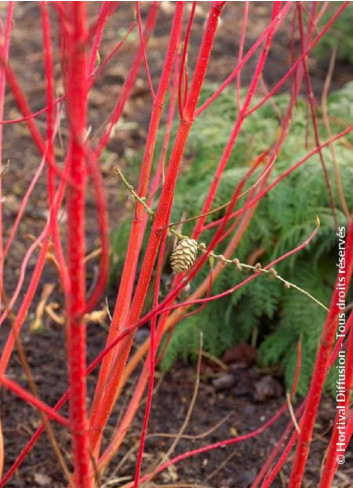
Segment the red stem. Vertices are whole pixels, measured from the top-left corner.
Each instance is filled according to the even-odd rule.
[[[177,456],[166,462],[160,466],[151,473],[147,474],[139,480],[141,483],[153,477],[167,468],[172,465],[183,460],[221,447],[241,442],[242,441],[250,439],[258,435],[264,431],[270,426],[278,420],[287,409],[287,405],[286,404],[280,408],[280,409],[273,417],[259,428],[245,435],[221,441],[193,450],[189,451]],[[132,487],[130,484],[128,487]]]
[[[109,17],[116,9],[119,3],[120,2],[103,1],[100,10],[97,20],[94,25],[95,31],[91,53],[88,66],[88,74],[90,77],[94,73],[100,46],[103,35],[104,28]]]
[[[46,96],[47,110],[46,114],[47,118],[47,152],[49,159],[54,160],[54,90],[54,82],[53,59],[51,36],[50,21],[46,2],[41,2],[40,5],[42,16],[42,30],[43,36],[44,58],[45,77],[46,85]],[[55,175],[52,168],[49,165],[48,170],[48,181],[47,179],[49,207],[51,206],[54,198],[55,190]]]
[[[240,131],[245,119],[245,115],[249,107],[256,90],[263,68],[265,64],[273,36],[277,25],[275,24],[272,29],[268,32],[255,72],[252,78],[246,98],[243,106],[241,109],[235,122],[228,142],[224,150],[218,166],[215,173],[214,178],[210,186],[206,200],[201,212],[201,214],[207,213],[210,209],[214,200],[220,181],[222,175],[230,158],[238,137]],[[206,217],[201,217],[198,221],[193,233],[193,237],[197,239],[205,222]],[[278,2],[274,2],[272,15],[272,19],[277,16],[280,6]]]
[[[143,60],[143,49],[141,45],[133,62],[133,65],[124,84],[117,102],[110,117],[109,123],[98,143],[96,151],[97,157],[98,158],[106,147],[110,138],[112,132],[123,111],[126,102],[132,90],[140,69],[141,64]],[[144,34],[145,42],[150,38],[155,25],[158,8],[158,2],[153,2],[146,23]]]
[[[34,142],[42,155],[44,155],[48,164],[59,177],[67,182],[68,178],[64,173],[55,163],[52,159],[48,159],[50,155],[47,154],[46,144],[33,118],[33,115],[25,96],[18,82],[15,74],[8,63],[7,64],[4,58],[4,54],[1,50],[0,57],[0,61],[4,67],[6,74],[8,84],[12,91],[17,104],[24,117]],[[74,186],[73,182],[69,183]]]
[[[322,149],[328,146],[333,142],[343,137],[353,131],[353,125],[349,126],[345,129],[331,138],[327,140],[318,147],[315,148],[291,167],[284,172],[273,182],[267,187],[258,195],[252,200],[248,203],[242,208],[232,213],[230,217],[231,218],[235,217],[244,213],[247,209],[251,207],[261,200],[263,196],[267,194],[281,181],[287,176],[298,168],[308,160],[321,149]],[[213,221],[204,227],[204,229],[209,229],[215,226],[219,225],[223,218],[219,219],[220,220]]]
[[[142,429],[135,471],[135,487],[139,487],[139,481],[143,455],[147,431],[148,423],[150,415],[154,385],[155,369],[155,358],[158,345],[155,335],[156,331],[156,327],[157,313],[152,318],[150,331],[151,345],[149,355],[149,364],[150,370],[149,381],[146,404],[145,413]],[[160,283],[164,262],[164,255],[167,232],[165,230],[161,245],[157,269],[156,283],[155,287],[153,304],[154,308],[158,308],[158,300],[160,289]]]
[[[125,415],[114,438],[100,460],[100,467],[104,467],[118,448],[122,440],[122,434],[125,434],[134,416],[142,395],[148,376],[149,375],[145,367],[140,378],[139,383]],[[225,256],[230,257],[245,230],[248,223],[255,209],[253,208],[243,221],[237,232],[233,237],[225,252]],[[161,314],[169,309],[166,305],[176,297],[185,284],[180,279],[178,284],[173,282],[172,291],[162,303],[164,308]],[[191,280],[196,274],[208,256],[203,256],[205,257],[197,262],[188,276],[187,281]],[[168,316],[164,313],[159,323],[158,330],[158,345],[164,330],[164,322]],[[246,182],[246,176],[238,186],[233,197],[234,203],[237,199],[237,195],[241,192],[242,185]],[[222,231],[224,224],[218,232],[210,245],[212,249],[213,241],[218,243],[218,238]],[[206,279],[202,285],[206,284],[206,289],[209,290],[208,279]],[[262,156],[259,156],[257,165],[262,161]],[[289,121],[290,110],[288,108],[288,119]],[[252,172],[252,168],[248,173],[248,177]],[[285,133],[285,127],[282,132]],[[281,146],[279,142],[278,149]],[[279,141],[283,141],[282,137]],[[266,156],[267,152],[263,155]],[[229,208],[232,208],[230,204]]]
[[[119,431],[112,441],[113,446],[118,446],[121,441],[121,432],[125,433],[128,426],[135,413],[140,401],[148,376],[148,372],[146,368],[147,363],[146,363],[137,388],[135,392]],[[86,375],[92,372],[100,362],[104,356],[131,332],[135,328],[145,323],[157,314],[161,314],[167,309],[163,309],[171,297],[167,297],[159,306],[159,310],[152,309],[149,313],[136,324],[127,329],[108,345],[96,358],[92,363],[87,370]],[[22,453],[20,457],[20,462],[15,464],[11,469],[13,473],[22,461],[30,449],[43,431],[44,427],[42,425],[33,436],[28,445]],[[105,465],[113,455],[111,444],[101,458],[100,463],[100,467]],[[156,345],[159,345],[163,329],[163,323],[157,332],[156,341]],[[60,409],[67,398],[67,392],[60,400],[54,409]],[[177,291],[173,290],[172,298],[173,297],[178,294],[182,286]],[[235,238],[239,239],[236,235]]]
[[[11,478],[18,469],[24,460],[25,460],[38,439],[45,430],[44,424],[42,424],[35,432],[32,436],[29,441],[22,450],[20,454],[16,459],[10,468],[0,481],[0,487],[4,487],[5,485]],[[57,411],[64,405],[68,398],[68,393],[65,393],[60,400],[52,409],[55,411]]]
[[[43,412],[66,427],[69,427],[69,420],[56,412],[56,411],[45,403],[13,381],[4,375],[0,375],[0,383],[30,404]]]
[[[192,125],[193,117],[205,75],[212,46],[218,23],[219,18],[225,2],[212,2],[211,8],[194,75],[184,114],[186,118],[180,122],[165,181],[154,220],[141,271],[127,321],[127,325],[137,323],[142,310],[161,239],[169,217],[177,177],[188,135]],[[120,380],[132,343],[134,334],[130,334],[120,345],[119,354],[119,361],[111,374],[101,406],[94,419],[94,429],[91,440],[94,447],[101,438],[102,427],[106,424],[107,419],[114,403],[116,393]],[[129,262],[126,258],[125,263]]]
[[[1,30],[2,44],[1,49],[3,50],[5,62],[7,62],[9,49],[14,7],[14,2],[9,2],[7,9],[5,29],[1,23]],[[0,290],[3,290],[4,285],[3,278],[5,256],[3,248],[3,201],[2,178],[0,178]],[[0,119],[3,119],[5,97],[6,79],[6,74],[3,66],[1,66],[0,71]],[[3,128],[1,125],[0,130],[0,168],[3,169]],[[0,310],[2,310],[2,297],[0,297]]]
[[[275,448],[273,450],[261,470],[252,484],[251,487],[254,488],[262,487],[269,475],[267,473],[271,467],[279,452],[286,439],[293,428],[293,423],[294,422],[290,421],[285,430],[276,444]],[[264,481],[261,483],[262,479]]]
[[[326,377],[329,365],[331,352],[337,327],[337,316],[340,311],[338,307],[340,277],[338,277],[332,298],[330,310],[321,337],[318,353],[307,399],[307,402],[300,426],[301,430],[290,479],[290,487],[300,487],[302,480],[310,448],[314,426],[322,391]],[[345,258],[346,268],[344,274],[345,293],[347,293],[351,279],[353,267],[353,219],[348,228],[346,244],[346,254]]]
[[[152,97],[153,100],[155,100],[155,94],[153,86],[149,68],[147,59],[146,50],[146,43],[143,34],[143,33],[140,8],[140,2],[136,0],[136,10],[138,25],[141,47],[143,55],[144,64],[147,77],[148,83]]]
[[[182,55],[180,70],[178,88],[178,97],[179,115],[182,120],[183,114],[184,105],[187,95],[187,83],[185,69],[186,71],[186,61],[189,42],[193,22],[197,3],[196,1],[193,1],[189,18],[185,36],[183,48]],[[185,87],[184,94],[182,92],[183,83],[185,83]]]
[[[270,486],[282,467],[286,460],[287,460],[290,453],[298,437],[298,432],[294,431],[288,443],[280,457],[274,467],[271,471],[266,477],[261,485],[261,487],[265,488],[270,487]]]
[[[129,27],[125,35],[122,40],[117,43],[116,45],[107,56],[101,63],[94,72],[89,75],[92,84],[97,80],[98,80],[100,76],[106,67],[113,57],[117,52],[124,44],[127,39],[134,28],[135,26],[135,22],[132,22]]]
[[[262,479],[270,480],[271,477],[275,478],[276,471],[275,469],[271,470],[270,469],[273,462],[277,456],[282,446],[293,427],[293,423],[291,420],[286,429],[279,440],[276,446],[268,458],[266,462],[257,476],[253,483],[251,487],[259,487]],[[296,392],[301,369],[301,341],[299,338],[298,344],[297,361],[293,384],[291,392],[291,398],[293,398]],[[305,405],[305,399],[295,413],[296,419],[301,415]],[[272,480],[268,483],[271,484]]]
[[[353,324],[353,314],[351,313],[345,327],[346,332],[350,329],[346,356],[345,361],[345,382],[344,403],[340,402],[339,405],[341,409],[336,411],[335,419],[333,425],[333,429],[322,472],[319,487],[331,487],[333,479],[337,469],[337,455],[342,455],[342,451],[338,452],[338,444],[340,436],[341,419],[343,412],[347,420],[350,401],[350,395],[353,389],[353,336],[351,328]],[[341,336],[337,346],[343,347]],[[347,427],[346,425],[345,438],[347,438]]]
[[[54,77],[54,63],[52,46],[51,41],[51,31],[49,14],[46,2],[41,2],[42,21],[44,56],[44,64],[46,87],[47,117],[47,149],[46,153],[47,159],[56,165],[54,147],[54,141],[59,120],[54,127],[54,110],[57,109],[57,119],[60,119],[59,107],[55,108]],[[52,167],[48,165],[47,185],[48,193],[48,204],[50,212],[50,221],[51,233],[54,246],[54,250],[60,270],[64,291],[68,286],[67,268],[62,247],[57,216],[60,208],[60,203],[55,211],[55,192],[56,186],[55,177],[55,173]],[[66,170],[63,174],[67,175]]]
[[[169,164],[168,170],[155,216],[142,267],[131,308],[129,316],[129,324],[133,323],[137,321],[140,315],[145,299],[145,294],[148,286],[158,250],[161,240],[163,230],[167,224],[175,188],[176,180],[183,155],[188,135],[192,125],[195,109],[205,75],[218,23],[218,20],[224,6],[225,2],[212,2],[212,5],[205,32],[189,94],[185,107],[184,118],[180,122]]]
[[[176,8],[168,49],[166,55],[166,59],[161,76],[152,112],[146,144],[146,149],[143,160],[141,171],[140,182],[138,190],[139,197],[145,197],[147,194],[148,186],[158,130],[164,102],[168,87],[176,50],[180,33],[182,26],[182,18],[184,6],[182,2],[178,2]],[[128,310],[131,298],[134,277],[137,265],[140,248],[138,244],[140,241],[141,227],[145,210],[141,204],[137,203],[130,236],[128,249],[111,326],[107,341],[108,344],[118,334],[121,323]],[[107,381],[113,357],[112,351],[105,359],[102,364],[92,408],[92,413],[90,422],[93,429],[91,437],[93,446],[98,441],[100,428],[101,425],[95,419],[98,413],[98,407],[102,399],[105,385]]]
[[[244,13],[242,23],[241,35],[239,44],[238,57],[238,64],[242,59],[244,50],[244,46],[248,16],[249,6],[249,2],[245,0],[244,5]],[[241,84],[241,70],[239,70],[236,80],[236,94],[237,106],[239,113],[241,109],[241,100],[240,96]]]
[[[317,119],[316,114],[315,101],[311,83],[310,75],[309,73],[307,57],[303,57],[303,64],[308,98],[311,114],[312,124],[314,131],[315,145],[320,148],[320,140]],[[334,226],[337,230],[338,225],[337,218],[337,214],[336,210],[330,181],[327,169],[322,150],[319,149],[318,153],[319,157],[321,163],[326,184],[327,188],[330,205],[332,211]],[[302,9],[301,4],[298,3],[297,5],[300,39],[301,52],[303,53],[305,48],[304,43],[304,37],[302,15]]]
[[[206,101],[196,110],[195,117],[199,116],[223,91],[237,76],[238,74],[249,60],[254,54],[259,46],[260,46],[268,34],[273,28],[278,26],[283,20],[287,14],[292,4],[292,1],[287,1],[282,9],[277,16],[273,19],[269,25],[262,33],[249,50],[244,56],[241,61],[239,61],[233,71],[207,101]]]
[[[85,256],[85,198],[86,172],[84,140],[86,130],[87,94],[87,53],[83,42],[87,35],[86,24],[86,2],[69,2],[64,5],[67,19],[70,23],[67,30],[63,29],[65,37],[62,39],[63,57],[65,61],[64,72],[66,76],[67,96],[67,104],[70,127],[70,152],[71,158],[69,162],[71,179],[75,184],[75,188],[70,191],[67,198],[68,226],[68,259],[70,283],[70,290],[66,291],[67,299],[68,329],[68,355],[70,398],[70,422],[73,439],[73,458],[75,473],[75,482],[78,487],[92,487],[89,467],[90,463],[86,411],[86,327],[82,312],[85,308],[86,297],[85,268],[84,260]]]
[[[171,84],[170,93],[170,99],[167,118],[166,127],[161,150],[159,158],[156,172],[151,184],[150,195],[148,203],[149,207],[152,207],[156,193],[160,184],[164,182],[165,168],[165,162],[172,132],[176,105],[177,92],[178,88],[178,75],[179,57],[177,52],[174,64],[174,69],[173,80]]]
[[[19,281],[15,293],[11,296],[10,305],[14,303],[20,291],[24,278],[24,272],[29,259],[31,255],[42,240],[44,240],[29,284],[25,295],[16,317],[14,326],[11,330],[4,348],[0,357],[0,373],[4,373],[6,369],[15,344],[15,334],[18,334],[27,316],[28,311],[38,286],[41,275],[47,259],[47,253],[49,249],[49,239],[50,223],[44,230],[40,237],[31,245],[26,254],[21,265]],[[60,207],[63,199],[66,186],[65,180],[61,180],[59,188],[50,213],[50,222],[51,222],[56,222]],[[62,274],[62,280],[65,290],[68,290],[66,278],[66,274]],[[65,165],[65,176],[68,172],[68,165]],[[5,318],[6,310],[3,315]],[[60,267],[63,268],[62,262]]]
[[[108,231],[109,227],[107,205],[104,189],[104,181],[97,161],[92,151],[86,148],[86,155],[94,190],[96,202],[97,217],[100,239],[100,243],[101,251],[98,276],[96,284],[90,295],[87,299],[84,311],[86,313],[91,311],[96,305],[106,287],[109,271],[109,235]]]
[[[139,401],[138,393],[136,392],[137,398],[135,395],[134,397],[136,402],[132,405],[129,408],[129,413],[127,413],[127,418],[130,419],[133,417],[133,413],[134,413],[138,405]],[[235,242],[233,238],[231,245],[230,243],[230,249],[233,249],[236,244],[240,238],[241,234],[237,233],[238,234],[235,236],[236,240]],[[111,456],[111,446],[104,455],[103,454],[102,461],[104,458],[104,464],[106,460],[106,459]],[[119,445],[120,441],[119,435],[117,433],[117,436],[113,444]],[[177,290],[173,290],[173,294],[172,295],[173,297],[178,294],[179,290],[183,287],[181,285]],[[137,391],[142,390],[144,384],[142,379],[140,379],[141,381],[141,386],[137,387]],[[168,297],[164,302],[163,300],[163,305],[169,301],[171,297]],[[129,422],[127,419],[126,423],[124,422],[124,426],[128,426]],[[195,268],[194,273],[190,274],[190,275],[189,279],[195,272],[196,274],[196,270]],[[228,256],[228,248],[225,253],[226,256]],[[306,242],[301,245],[303,248],[306,244]],[[150,316],[148,315],[144,318],[146,319]],[[278,263],[277,259],[274,263]],[[200,263],[200,260],[197,262]],[[190,301],[187,303],[190,304]],[[125,432],[125,428],[123,431]],[[298,247],[297,250],[298,252]]]
[[[106,451],[101,458],[100,466],[104,466],[108,462],[112,455],[118,448],[122,440],[122,433],[125,434],[138,406],[140,398],[143,392],[145,384],[147,380],[147,373],[145,368],[140,378],[139,384],[135,392],[132,400],[117,433]],[[252,209],[247,218],[239,229],[233,238],[225,253],[226,256],[230,256],[245,229],[248,222],[255,209]],[[178,285],[173,283],[172,290],[173,291],[162,303],[166,304],[176,297],[181,289],[184,285],[180,280]],[[204,258],[198,261],[187,278],[187,282],[195,275],[202,265],[207,257]],[[162,318],[158,327],[159,335],[158,345],[164,329]],[[239,185],[236,190],[233,198],[234,202],[237,200],[237,196],[241,189],[241,185]],[[218,238],[221,233],[223,228],[221,228],[215,237],[214,242],[218,242]],[[280,145],[284,138],[280,136],[280,141],[275,149],[279,149]],[[289,107],[286,121],[289,121],[290,117],[290,109]],[[286,125],[282,130],[284,135],[286,132]],[[208,288],[208,280],[206,280],[206,288]],[[166,307],[161,313],[168,310]],[[209,245],[212,247],[214,243],[213,242]],[[250,176],[252,170],[248,172]],[[165,319],[166,317],[161,316]]]
[[[294,73],[298,66],[298,65],[302,63],[304,58],[308,55],[330,28],[338,17],[349,4],[351,2],[347,1],[342,3],[342,4],[332,16],[319,33],[298,58],[291,66],[291,67],[288,71],[280,80],[269,92],[265,97],[248,112],[248,116],[249,115],[254,112],[265,103],[268,99],[272,97],[289,77],[291,75]]]

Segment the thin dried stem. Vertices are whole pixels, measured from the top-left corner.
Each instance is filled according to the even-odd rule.
[[[327,99],[330,86],[334,69],[337,50],[337,48],[334,48],[331,54],[329,66],[326,77],[323,89],[321,102],[322,112],[322,116],[323,120],[326,130],[328,138],[331,139],[333,135],[330,124],[327,105]],[[342,209],[345,214],[348,222],[350,218],[350,212],[348,208],[342,185],[336,153],[335,146],[333,143],[329,144],[329,149],[331,153],[332,162],[334,170],[335,180],[338,194],[340,202]]]
[[[293,423],[296,430],[299,435],[301,431],[298,423],[296,419],[292,404],[291,397],[291,393],[288,391],[287,390],[286,397],[288,405],[288,409]]]

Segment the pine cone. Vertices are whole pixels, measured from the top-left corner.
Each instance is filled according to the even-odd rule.
[[[192,239],[187,238],[182,240],[178,243],[171,256],[171,264],[172,268],[175,273],[180,273],[188,270],[192,266],[195,261],[197,255],[198,249],[198,245],[196,241]]]

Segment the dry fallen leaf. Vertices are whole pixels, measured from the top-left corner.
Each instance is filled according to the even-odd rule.
[[[60,308],[60,304],[56,302],[51,302],[45,307],[45,311],[49,316],[52,320],[58,324],[63,325],[65,324],[65,316],[61,315],[58,314],[54,311]]]
[[[92,311],[91,313],[85,314],[84,318],[85,318],[86,321],[100,324],[104,324],[105,320],[107,316],[107,309],[102,309],[104,310]]]
[[[31,331],[35,331],[39,329],[42,324],[42,320],[46,305],[47,302],[55,287],[55,283],[48,283],[44,285],[40,299],[36,309],[35,318],[30,327]]]

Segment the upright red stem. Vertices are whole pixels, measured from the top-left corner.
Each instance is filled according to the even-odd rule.
[[[189,96],[185,105],[184,118],[180,122],[169,164],[168,170],[153,224],[142,267],[131,308],[129,316],[129,325],[137,321],[140,315],[145,299],[145,293],[149,284],[153,267],[154,265],[164,228],[167,224],[174,193],[177,177],[189,132],[191,128],[197,103],[205,75],[213,43],[217,28],[219,18],[223,9],[225,2],[212,2],[212,4],[204,36],[190,90]]]
[[[320,139],[316,113],[315,101],[309,71],[307,57],[303,57],[303,64],[308,98],[311,114],[312,124],[314,132],[315,143],[317,147],[320,147]],[[337,230],[338,225],[337,218],[337,212],[335,206],[333,194],[328,172],[323,153],[320,148],[318,153],[322,167],[327,188],[330,205],[332,211],[334,226]],[[301,52],[303,53],[305,48],[304,42],[304,38],[302,14],[302,8],[301,4],[297,4],[298,18],[300,37]]]
[[[196,1],[193,2],[189,18],[185,36],[182,54],[178,87],[178,97],[179,115],[182,120],[183,116],[183,111],[184,105],[187,95],[187,81],[185,77],[186,75],[186,63],[188,47],[191,33],[191,30],[194,18],[196,7]],[[185,84],[185,89],[183,94],[182,91],[183,83]]]
[[[132,303],[127,319],[127,327],[137,322],[141,313],[164,229],[168,221],[177,177],[189,132],[191,128],[198,99],[201,90],[218,24],[218,20],[224,7],[225,2],[213,2],[210,11],[191,86],[184,112],[184,119],[180,121],[171,156],[165,181],[154,220],[141,271]],[[102,405],[96,415],[95,428],[101,429],[105,424],[114,402],[115,396],[133,339],[133,333],[129,335],[120,345],[118,352],[120,356],[113,373],[111,373],[105,396],[102,400]],[[92,441],[96,444],[100,437],[98,430],[92,433]]]
[[[104,28],[109,17],[115,10],[118,6],[119,2],[103,1],[101,5],[100,11],[96,22],[94,26],[95,30],[95,35],[94,35],[92,48],[88,66],[88,75],[92,76],[95,70],[95,67],[97,63],[97,59],[101,42],[103,35]]]
[[[131,422],[136,412],[148,378],[148,364],[146,363],[140,377],[139,382],[129,406],[116,434],[108,447],[100,459],[99,467],[104,467],[121,444],[123,437]],[[237,231],[233,236],[224,254],[226,257],[230,257],[246,229],[249,222],[256,208],[252,208],[243,219]],[[282,132],[278,142],[274,150],[274,155],[278,151],[284,139],[290,120],[291,110],[293,106],[293,100],[288,108],[286,117],[282,128]],[[166,315],[164,314],[159,322],[156,338],[157,346],[159,345],[163,332],[168,329],[165,325]],[[205,279],[203,283],[198,290],[192,295],[198,297],[208,290],[209,279]],[[167,303],[178,294],[182,286],[175,284],[172,287],[172,292],[163,302]],[[189,276],[189,280],[195,275],[202,265],[203,260],[199,260]],[[242,186],[246,180],[246,176],[236,189],[233,198],[236,203],[237,196],[241,191]],[[168,328],[179,320],[182,315],[179,311],[176,311],[177,319],[169,321]],[[254,165],[254,169],[268,155],[267,151],[256,160],[258,160]],[[215,269],[214,274],[215,278],[223,268],[219,263]],[[222,226],[215,237],[215,242],[218,240],[218,236],[222,233]],[[247,173],[250,176],[252,169]],[[228,211],[231,212],[231,204]],[[210,243],[211,249],[214,243]],[[251,194],[248,198],[251,199]],[[169,310],[174,308],[172,306]]]
[[[228,143],[224,150],[212,182],[204,205],[200,214],[206,214],[210,209],[220,183],[221,176],[225,169],[230,158],[240,131],[245,119],[246,114],[256,90],[263,68],[265,64],[273,36],[277,26],[276,23],[270,31],[269,31],[265,42],[254,74],[252,78],[244,104],[239,113],[231,132]],[[206,217],[201,217],[198,221],[193,233],[193,237],[197,239],[205,222]],[[279,2],[274,2],[272,18],[275,18],[278,13],[280,6]]]
[[[139,487],[139,481],[143,455],[147,432],[148,423],[151,409],[153,393],[155,372],[155,358],[158,345],[156,338],[156,327],[157,313],[152,317],[151,324],[151,345],[149,355],[149,362],[150,370],[149,381],[146,404],[145,413],[142,429],[138,454],[135,472],[135,487]],[[167,235],[167,230],[165,230],[161,245],[157,268],[157,278],[155,286],[153,306],[157,309],[160,289],[160,281],[163,268],[165,246]]]
[[[177,5],[168,49],[166,55],[166,59],[154,103],[146,144],[146,149],[141,170],[140,182],[138,192],[141,197],[145,197],[147,192],[157,135],[164,102],[168,87],[180,31],[182,26],[182,18],[184,6],[181,1]],[[108,337],[107,342],[110,342],[118,334],[122,317],[127,313],[129,307],[134,277],[140,249],[138,243],[140,239],[141,228],[143,217],[145,211],[142,205],[137,203],[130,236],[128,249],[116,304],[114,312],[112,324]],[[112,351],[104,360],[101,369],[96,390],[96,394],[93,402],[91,420],[92,433],[91,438],[98,438],[100,429],[98,424],[95,419],[99,404],[102,398],[103,392],[108,376],[113,355]],[[98,432],[97,436],[93,434]]]
[[[245,36],[248,18],[249,4],[249,2],[245,0],[244,5],[244,13],[242,23],[241,35],[240,40],[238,54],[238,63],[242,60],[244,48]],[[240,96],[241,82],[241,71],[239,71],[239,72],[236,79],[236,94],[237,106],[239,113],[241,109],[241,100]]]
[[[280,12],[278,14],[271,22],[267,28],[261,34],[241,60],[238,62],[236,66],[231,73],[226,79],[219,87],[196,111],[195,115],[197,116],[201,114],[208,106],[212,104],[214,100],[218,97],[229,84],[234,80],[245,65],[254,54],[259,46],[260,46],[271,30],[280,23],[287,14],[292,5],[292,1],[287,1]]]
[[[126,102],[127,101],[138,75],[143,58],[143,48],[140,47],[134,60],[133,65],[126,79],[118,100],[111,115],[109,123],[98,143],[96,151],[97,157],[98,158],[106,147],[112,132],[121,115]],[[158,2],[153,2],[145,26],[144,35],[145,43],[148,40],[154,28],[158,9]]]
[[[303,60],[318,43],[321,39],[331,27],[339,16],[343,11],[349,4],[349,1],[344,1],[337,10],[332,16],[315,38],[309,43],[304,51],[298,58],[291,66],[287,72],[279,81],[266,95],[259,103],[252,107],[248,114],[249,115],[254,112],[276,93],[283,84],[297,69],[299,64],[303,63]],[[220,88],[224,89],[226,85],[224,87],[225,81]]]
[[[46,95],[47,109],[46,113],[47,119],[47,154],[49,155],[49,159],[54,159],[54,142],[53,138],[54,132],[54,105],[55,101],[54,94],[54,82],[53,59],[50,23],[49,15],[46,2],[41,2],[40,4],[42,16],[42,24],[43,40],[44,56],[46,91]],[[48,183],[47,181],[48,191],[49,205],[52,205],[55,191],[55,175],[52,168],[49,165],[48,170]]]
[[[89,449],[86,410],[86,328],[82,312],[85,307],[86,296],[85,271],[84,259],[85,255],[85,196],[86,174],[84,140],[86,128],[87,96],[87,55],[84,41],[87,35],[86,24],[86,1],[64,3],[66,19],[69,23],[63,42],[63,56],[66,62],[65,69],[67,92],[67,104],[70,127],[70,176],[76,187],[68,193],[67,201],[68,221],[68,259],[70,283],[70,289],[67,298],[68,330],[68,354],[70,397],[70,420],[73,439],[73,455],[75,474],[75,482],[78,487],[92,487],[89,468]]]
[[[141,49],[142,49],[144,63],[149,87],[151,95],[152,95],[152,99],[155,100],[155,94],[153,86],[146,54],[146,43],[143,34],[141,15],[139,1],[136,1],[136,13],[138,24],[138,28],[139,32]]]
[[[8,6],[5,29],[1,26],[1,36],[3,39],[3,44],[1,48],[4,54],[5,61],[7,63],[9,47],[14,4],[11,1]],[[3,290],[3,265],[4,261],[3,238],[2,194],[2,178],[0,178],[0,290]],[[6,81],[6,75],[4,66],[1,66],[0,71],[0,119],[3,119],[4,105]],[[3,128],[1,125],[0,130],[0,169],[3,165],[2,159],[3,139]],[[0,310],[2,310],[2,299],[0,296]]]
[[[342,408],[344,405],[344,409],[337,409],[333,426],[332,433],[321,476],[319,487],[331,487],[334,476],[337,469],[338,463],[337,455],[342,455],[342,442],[339,447],[340,435],[342,431],[342,424],[341,419],[344,412],[346,417],[345,421],[347,424],[349,407],[351,400],[351,393],[353,389],[353,336],[352,332],[353,318],[353,314],[351,313],[347,322],[345,325],[345,331],[350,330],[345,361],[345,381],[344,385],[345,389],[343,402],[336,406]],[[347,425],[346,423],[345,436],[345,440],[347,444],[348,435],[347,430]],[[342,338],[340,338],[341,346],[342,348]],[[339,314],[345,314],[343,311]]]
[[[310,386],[306,405],[300,426],[301,430],[290,479],[290,487],[300,487],[302,480],[310,448],[315,421],[322,392],[328,369],[330,360],[330,355],[337,327],[337,319],[339,311],[338,303],[339,295],[339,277],[332,297],[330,310],[321,336],[320,345]],[[345,291],[347,292],[351,279],[353,267],[353,220],[351,220],[347,233],[345,262],[347,267],[344,274],[345,280]]]

